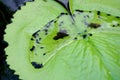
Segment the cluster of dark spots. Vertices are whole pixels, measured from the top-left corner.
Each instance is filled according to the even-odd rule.
[[[88,27],[95,28],[95,29],[100,27],[102,25],[95,23],[90,23],[88,26]]]
[[[37,35],[38,37],[38,33],[34,32],[36,33],[33,33],[32,37],[33,36],[35,39]]]
[[[43,64],[39,64],[35,62],[31,62],[32,65],[35,69],[39,69],[43,67]]]
[[[68,13],[62,13],[59,15],[68,15]]]
[[[43,29],[43,31],[48,32],[48,29]]]
[[[39,30],[35,32],[35,34],[34,32],[32,36],[35,38],[40,35],[37,33],[41,31]]]
[[[55,40],[61,39],[67,36],[70,36],[66,33],[62,32],[58,32],[56,36],[53,37],[54,41]]]
[[[43,30],[45,33],[46,36],[48,33],[48,29],[43,29]]]
[[[35,46],[31,46],[33,47],[29,50],[32,51],[35,49]]]
[[[81,13],[85,11],[82,10],[74,10]]]
[[[48,28],[51,26],[52,22],[54,22],[54,20],[52,20],[46,24],[45,27]]]
[[[64,12],[60,13],[60,15],[56,18],[59,18],[64,15],[68,15],[68,13],[62,13]]]
[[[90,33],[87,33],[89,34],[84,34],[82,35],[83,39],[87,38],[88,36],[92,36],[94,34]]]
[[[41,38],[37,37],[39,38],[35,38],[35,40],[36,44],[40,44],[40,42]]]
[[[36,39],[36,43],[39,44],[40,44],[39,39]]]
[[[97,11],[97,15],[100,15],[102,13],[99,11]]]

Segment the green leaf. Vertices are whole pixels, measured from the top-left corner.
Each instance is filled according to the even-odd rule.
[[[71,12],[72,11],[73,13],[75,9],[79,9],[83,10],[81,9],[86,10],[95,10],[104,12],[109,13],[116,16],[116,15],[119,16],[120,14],[120,5],[119,7],[120,0],[103,0],[105,1],[97,0],[78,0],[80,1],[76,0],[69,0]],[[77,4],[79,5],[76,5]]]
[[[108,4],[108,0],[103,1],[97,0],[93,0],[89,1],[85,0],[69,0],[69,4],[72,15],[69,14],[61,5],[54,1],[37,0],[33,3],[28,3],[27,6],[22,8],[22,10],[17,12],[14,16],[13,23],[7,26],[9,27],[6,30],[5,40],[10,44],[6,49],[6,54],[8,55],[7,60],[8,64],[10,64],[10,68],[15,70],[16,74],[20,74],[20,79],[27,80],[83,80],[119,80],[120,78],[119,73],[120,75],[120,51],[119,47],[120,39],[120,18],[119,13],[120,13],[118,5],[114,6],[113,5],[119,3],[111,0]]]

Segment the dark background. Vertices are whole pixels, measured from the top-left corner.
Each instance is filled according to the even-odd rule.
[[[19,75],[14,75],[14,73],[15,71],[10,69],[8,64],[7,64],[5,60],[6,60],[7,56],[6,54],[5,56],[5,51],[4,50],[8,45],[8,43],[4,41],[3,36],[5,33],[4,29],[5,30],[6,29],[6,25],[12,23],[11,18],[13,18],[13,14],[19,9],[20,9],[21,6],[25,6],[27,1],[31,2],[34,0],[0,0],[0,80],[19,80]]]

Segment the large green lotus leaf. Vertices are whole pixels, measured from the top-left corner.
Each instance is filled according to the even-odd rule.
[[[9,43],[9,46],[5,49],[8,56],[7,58],[7,62],[10,66],[10,68],[15,70],[16,74],[20,75],[20,79],[27,80],[119,80],[120,78],[119,73],[120,75],[120,44],[119,46],[120,40],[120,13],[118,4],[120,1],[116,0],[115,1],[109,0],[111,1],[105,0],[106,1],[94,0],[69,0],[71,10],[73,15],[69,15],[63,7],[54,0],[36,0],[35,2],[29,3],[14,15],[13,23],[9,25],[6,30],[5,40]]]

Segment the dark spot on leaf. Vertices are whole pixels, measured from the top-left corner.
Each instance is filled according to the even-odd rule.
[[[89,36],[92,36],[94,34],[90,33],[89,32]]]
[[[94,23],[90,23],[88,26],[92,28],[97,28],[101,26],[100,24]]]
[[[117,24],[117,26],[120,26],[120,24]]]
[[[74,40],[77,40],[77,37],[75,37]]]
[[[46,55],[46,53],[43,53],[43,55]]]
[[[84,40],[87,36],[86,34],[85,34],[81,36],[83,37]]]
[[[107,16],[111,16],[111,14],[107,14]]]
[[[42,38],[39,38],[40,41]]]
[[[45,47],[40,47],[40,49],[43,49]]]
[[[56,21],[55,19],[54,23],[58,22]]]
[[[74,11],[81,12],[81,13],[85,11],[82,10],[76,10]]]
[[[116,27],[120,25],[120,24],[115,24],[117,25],[112,25],[112,27]]]
[[[48,29],[44,29],[43,31],[48,32]]]
[[[68,15],[68,13],[62,13],[64,12],[60,13],[60,15],[56,18],[59,18],[64,15]]]
[[[52,20],[48,23],[51,23],[55,20]]]
[[[37,33],[41,31],[39,30],[35,32],[35,34],[34,32],[32,36],[35,38],[36,38],[36,36],[40,35]]]
[[[68,15],[68,13],[61,13],[61,15]]]
[[[43,66],[43,64],[39,64],[35,62],[31,62],[32,66],[37,69],[44,67]]]
[[[31,46],[33,47],[29,50],[32,51],[35,49],[35,46]]]
[[[112,25],[112,27],[115,27],[117,25]]]
[[[67,36],[69,36],[69,35],[63,32],[58,32],[56,36],[52,38],[55,40],[61,39]]]
[[[51,22],[47,22],[49,23],[44,26],[47,28],[49,28],[51,24],[54,20],[49,21]]]
[[[120,16],[116,16],[116,18],[120,18]]]
[[[34,40],[32,37],[31,40]]]
[[[92,11],[89,11],[90,14]]]
[[[36,39],[36,43],[39,44],[40,43],[38,39]]]
[[[48,35],[48,32],[45,32],[45,35]]]
[[[97,11],[97,15],[100,15],[102,13],[99,11]]]

